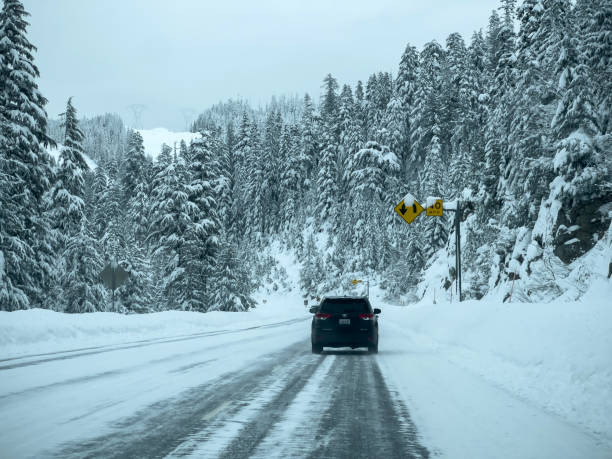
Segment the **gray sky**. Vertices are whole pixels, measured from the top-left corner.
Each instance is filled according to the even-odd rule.
[[[64,110],[67,99],[70,95],[81,117],[116,111],[130,125],[134,119],[127,105],[145,104],[141,124],[145,129],[161,126],[180,131],[186,126],[181,110],[189,108],[199,112],[215,103],[240,96],[247,99],[254,105],[265,105],[273,95],[309,93],[318,99],[322,78],[330,72],[342,83],[354,84],[360,79],[365,81],[372,72],[391,71],[395,75],[401,55],[408,42],[420,49],[424,43],[436,38],[442,45],[451,32],[460,32],[468,42],[474,30],[486,27],[491,10],[499,6],[498,0],[308,0],[256,0],[250,1],[224,0],[24,0],[25,9],[31,13],[29,39],[38,49],[35,59],[41,74],[40,89],[49,100],[48,115],[54,118]]]

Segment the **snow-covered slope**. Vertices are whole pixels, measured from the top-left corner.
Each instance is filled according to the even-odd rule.
[[[54,158],[56,162],[58,162],[60,153],[63,146],[63,145],[59,144],[58,143],[57,148],[47,148],[47,152],[48,152],[50,156]],[[94,170],[97,166],[97,163],[87,155],[83,154],[84,158],[86,162],[90,169]]]
[[[150,156],[155,159],[160,153],[162,144],[166,144],[173,147],[175,143],[179,144],[182,139],[188,144],[194,139],[198,137],[200,133],[184,132],[174,132],[162,127],[158,128],[150,129],[139,129],[135,131],[140,133],[143,138],[143,142],[145,150],[145,154]]]

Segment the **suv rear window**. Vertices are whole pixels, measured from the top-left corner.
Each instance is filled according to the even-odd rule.
[[[369,313],[371,312],[367,302],[365,300],[357,299],[326,299],[321,303],[320,312],[333,314],[352,313]]]

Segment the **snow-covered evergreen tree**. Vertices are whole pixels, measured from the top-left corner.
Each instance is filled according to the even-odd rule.
[[[556,75],[558,79],[558,91],[561,96],[551,123],[556,143],[556,152],[553,162],[554,170],[558,175],[552,185],[552,196],[562,200],[569,208],[579,202],[589,200],[602,194],[604,189],[603,184],[610,182],[610,171],[600,167],[604,164],[602,154],[592,138],[598,133],[597,120],[597,110],[592,101],[593,97],[588,79],[589,75],[585,55],[580,53],[575,27],[572,18],[568,16],[565,23],[564,37],[561,46],[562,51],[556,66]]]
[[[426,196],[438,197],[442,197],[446,182],[443,172],[443,163],[440,141],[438,135],[440,131],[434,117],[434,125],[432,129],[432,136],[427,150],[427,154],[424,166],[423,186],[423,190]],[[445,214],[441,217],[428,218],[425,222],[425,233],[426,245],[429,257],[446,244],[448,236],[447,218]]]
[[[412,121],[411,142],[411,155],[410,159],[412,167],[418,170],[422,169],[430,142],[433,135],[433,128],[436,124],[440,130],[439,122],[442,117],[443,108],[442,103],[442,71],[444,64],[444,51],[436,41],[426,44],[421,54],[421,63],[418,76],[418,87],[415,97],[416,101],[411,114]],[[438,133],[438,141],[442,149],[441,138],[442,133]],[[446,153],[440,151],[441,157]]]
[[[155,175],[151,199],[148,239],[151,244],[153,254],[160,269],[158,283],[162,293],[163,309],[185,309],[186,284],[185,271],[186,259],[185,240],[186,234],[192,224],[192,215],[195,210],[195,204],[189,201],[189,193],[180,176],[181,172],[178,165],[171,161]]]
[[[0,310],[24,309],[33,304],[43,305],[45,279],[54,275],[47,270],[51,263],[44,248],[50,246],[48,221],[44,216],[45,203],[42,198],[49,188],[52,175],[49,157],[44,148],[49,141],[46,135],[47,116],[44,108],[46,100],[39,91],[36,80],[40,76],[32,55],[36,48],[26,38],[27,14],[19,0],[5,0],[0,11],[0,186],[3,190],[0,205],[0,253],[3,260],[3,283],[0,287]]]
[[[416,48],[408,44],[401,58],[397,77],[395,82],[396,92],[396,97],[399,97],[399,104],[395,103],[393,110],[393,115],[388,115],[397,127],[397,118],[399,114],[397,110],[398,104],[403,112],[403,130],[398,131],[398,140],[401,139],[402,143],[398,146],[392,145],[393,150],[400,160],[401,171],[400,175],[404,181],[415,175],[415,171],[410,168],[408,161],[411,156],[411,150],[412,120],[409,115],[412,111],[415,100],[415,95],[417,87],[417,75],[419,63],[419,56]],[[390,131],[395,131],[387,126]]]
[[[185,249],[183,253],[186,282],[184,296],[184,308],[205,312],[210,306],[212,299],[212,284],[220,235],[222,229],[218,214],[217,191],[215,185],[220,176],[220,166],[217,159],[220,152],[219,145],[209,132],[203,132],[200,137],[192,142],[191,149],[191,163],[187,165],[190,181],[187,187],[189,206],[190,222],[187,226],[184,236]]]
[[[98,243],[91,235],[86,227],[85,222],[81,222],[79,231],[68,239],[64,253],[63,274],[61,278],[63,311],[70,313],[78,313],[93,312],[105,310],[105,292],[98,279],[103,268],[102,259],[97,249]]]
[[[335,217],[335,211],[338,198],[337,169],[337,146],[331,134],[326,132],[323,139],[323,147],[319,164],[319,169],[317,179],[317,193],[316,218],[321,225],[330,219]]]
[[[128,135],[128,146],[123,166],[122,185],[126,196],[125,200],[126,204],[136,193],[136,189],[144,180],[144,168],[146,164],[143,141],[141,134],[137,131],[131,131]]]
[[[239,256],[235,246],[235,241],[229,241],[224,239],[220,243],[220,247],[218,257],[214,283],[215,288],[210,310],[215,310],[235,312],[245,311],[256,306],[250,295],[252,287],[249,274]]]

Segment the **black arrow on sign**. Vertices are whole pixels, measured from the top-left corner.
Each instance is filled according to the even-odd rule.
[[[402,202],[402,207],[399,209],[402,215],[404,215],[407,210],[407,207],[406,207],[404,202]]]

